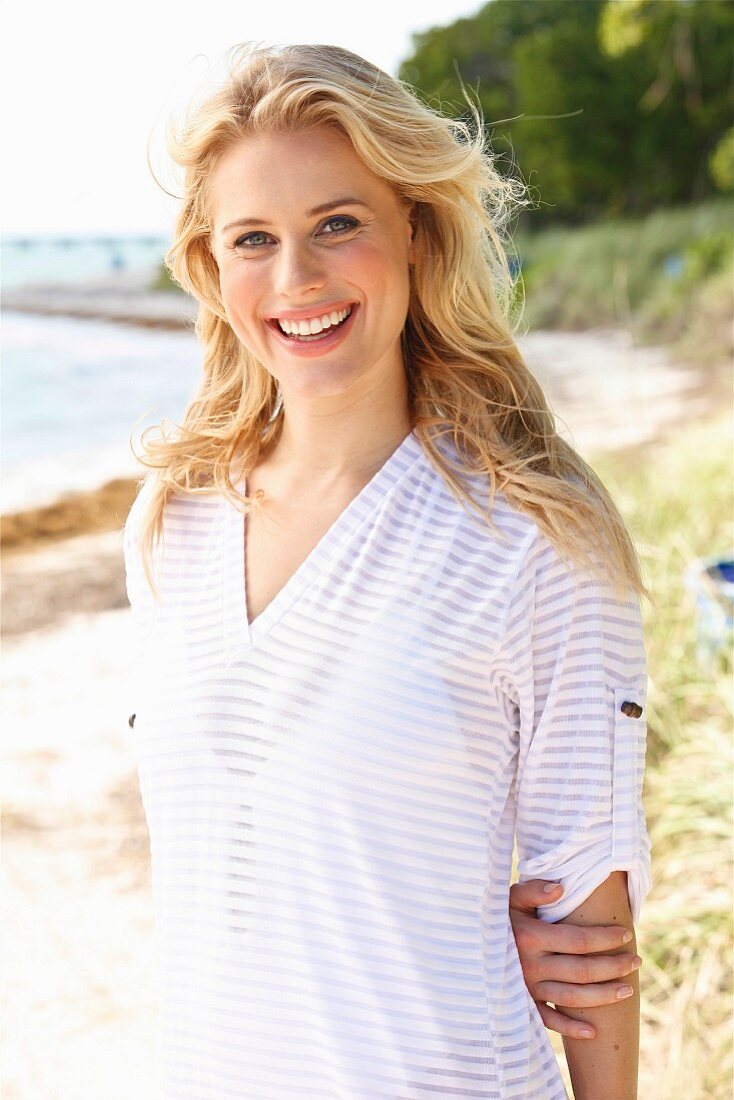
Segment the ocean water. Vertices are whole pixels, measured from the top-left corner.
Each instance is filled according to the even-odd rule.
[[[2,397],[0,404],[0,507],[4,513],[51,501],[68,491],[96,487],[110,478],[144,473],[144,468],[136,462],[130,443],[141,453],[137,440],[144,428],[165,418],[179,423],[201,377],[201,351],[193,333],[140,328],[97,321],[6,312],[3,316]]]
[[[4,290],[45,282],[69,282],[97,277],[123,270],[128,271],[147,269],[153,270],[161,262],[169,241],[162,236],[116,237],[45,236],[19,237],[3,235],[0,249],[0,276]]]

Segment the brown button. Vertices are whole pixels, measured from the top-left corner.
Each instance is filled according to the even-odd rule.
[[[639,719],[643,712],[643,708],[633,701],[624,701],[621,705],[621,711],[627,716],[631,718]]]
[[[128,720],[128,724],[131,729],[132,727],[133,729],[136,716],[135,712],[129,716]]]

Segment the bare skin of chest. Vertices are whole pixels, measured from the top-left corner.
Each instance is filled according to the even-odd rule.
[[[254,510],[247,515],[245,523],[245,578],[248,620],[250,624],[262,613],[296,572],[358,492],[359,487],[346,494],[330,495],[328,499],[292,502],[276,499],[262,500],[259,510]],[[258,486],[253,486],[249,492],[254,492]]]

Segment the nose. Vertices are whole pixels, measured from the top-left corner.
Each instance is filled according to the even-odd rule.
[[[276,262],[275,287],[276,294],[284,299],[291,298],[297,301],[309,292],[324,285],[326,277],[322,258],[316,255],[306,242],[282,242]]]

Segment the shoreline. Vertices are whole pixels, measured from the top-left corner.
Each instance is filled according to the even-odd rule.
[[[47,316],[58,316],[172,330],[193,329],[198,306],[195,300],[182,291],[150,289],[157,275],[157,268],[144,267],[83,280],[56,282],[33,283],[12,287],[3,292],[2,307],[4,311]]]
[[[113,478],[94,489],[66,493],[53,502],[0,514],[0,548],[6,560],[32,551],[49,547],[79,536],[90,536],[122,530],[128,512],[136,495],[139,477]]]

